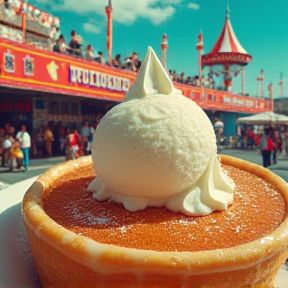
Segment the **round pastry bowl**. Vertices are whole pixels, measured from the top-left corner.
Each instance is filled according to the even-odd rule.
[[[257,165],[228,156],[218,156],[221,163],[253,174],[264,179],[281,193],[285,202],[286,212],[284,221],[271,233],[255,241],[230,248],[195,252],[161,252],[120,247],[114,245],[102,244],[68,230],[51,219],[42,208],[42,196],[52,187],[57,187],[65,175],[66,181],[80,179],[82,175],[94,169],[90,156],[61,164],[54,167],[37,179],[24,196],[22,208],[24,222],[29,238],[36,267],[43,287],[132,287],[166,287],[224,287],[273,287],[275,277],[288,255],[288,186],[286,182],[268,170]]]

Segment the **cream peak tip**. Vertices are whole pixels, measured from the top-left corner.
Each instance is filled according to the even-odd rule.
[[[126,94],[125,98],[125,102],[132,100],[145,98],[146,96],[160,94],[169,95],[173,93],[174,89],[173,84],[169,76],[166,72],[156,54],[152,47],[148,45],[147,53],[138,73],[135,81],[130,89]]]

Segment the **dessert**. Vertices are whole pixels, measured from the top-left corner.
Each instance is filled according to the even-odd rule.
[[[154,51],[149,47],[146,57],[137,76],[136,81],[126,95],[124,103],[115,107],[104,116],[97,128],[92,147],[92,156],[97,178],[89,185],[88,190],[94,192],[94,197],[99,200],[111,200],[122,203],[128,210],[135,211],[151,206],[159,207],[164,206],[175,212],[179,211],[189,215],[206,215],[211,213],[215,210],[225,210],[233,200],[233,181],[222,172],[217,158],[215,133],[209,119],[201,108],[194,102],[183,96],[181,92],[175,89],[169,77],[162,66]]]
[[[134,86],[128,91],[124,103],[116,107],[102,119],[93,144],[93,164],[91,157],[85,157],[56,166],[40,177],[27,192],[23,200],[23,217],[36,265],[43,287],[223,287],[273,287],[274,277],[288,256],[288,184],[267,169],[232,157],[216,155],[215,138],[212,128],[199,107],[185,98],[174,88],[153,51],[149,49]]]

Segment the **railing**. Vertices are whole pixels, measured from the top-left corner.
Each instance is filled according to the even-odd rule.
[[[7,25],[12,26],[18,29],[22,29],[22,16],[20,15],[14,14],[9,15],[7,12],[12,12],[13,10],[6,9],[9,11],[6,11],[5,6],[0,4],[0,22],[7,24]],[[48,37],[50,36],[50,30],[49,28],[42,25],[36,21],[28,19],[26,19],[26,30],[34,33],[40,35],[38,34]]]
[[[32,32],[50,37],[50,30],[49,28],[44,26],[39,23],[32,20],[26,19],[26,30]]]
[[[184,84],[180,84],[174,81],[174,86],[181,90],[185,96],[193,100],[199,104],[203,109],[211,110],[234,111],[248,113],[255,113],[267,111],[271,110],[271,102],[262,98],[256,98],[239,95],[234,94],[224,91],[219,91],[206,88],[202,88],[190,86]]]
[[[21,29],[22,20],[20,15],[11,15],[11,17],[7,15],[6,10],[3,5],[0,4],[0,21],[9,25],[11,25],[17,28]]]

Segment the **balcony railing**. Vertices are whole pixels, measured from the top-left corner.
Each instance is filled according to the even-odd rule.
[[[50,29],[33,20],[26,19],[26,28],[28,31],[36,33],[50,37]]]
[[[0,5],[0,20],[1,22],[6,24],[7,25],[12,26],[18,29],[22,29],[22,17],[21,15],[17,15],[12,9],[5,9],[4,5]],[[27,19],[26,20],[26,30],[33,33],[42,35],[48,37],[50,37],[50,30],[49,28],[44,26],[35,20]]]
[[[6,10],[4,6],[0,4],[0,21],[9,25],[9,24],[17,28],[21,29],[22,25],[21,27],[22,20],[20,15],[13,15],[12,10],[11,13],[7,13],[11,11]]]

